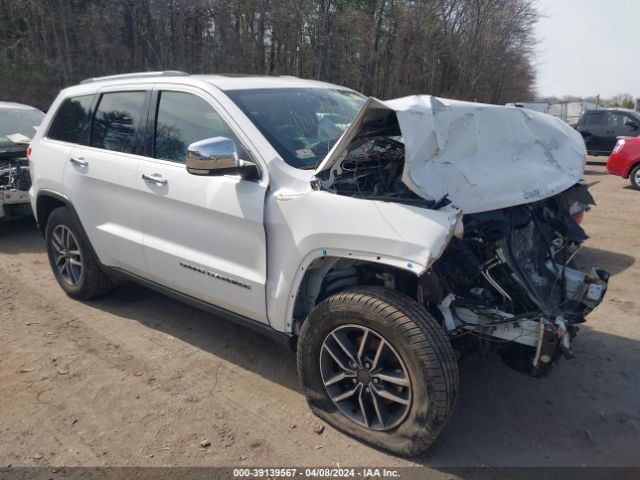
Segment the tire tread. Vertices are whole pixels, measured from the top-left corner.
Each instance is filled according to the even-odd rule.
[[[368,310],[382,318],[400,332],[420,360],[425,369],[429,370],[430,386],[430,402],[434,407],[436,414],[433,422],[420,429],[419,433],[399,450],[392,450],[396,453],[406,456],[415,455],[427,449],[435,440],[454,410],[458,393],[459,376],[457,360],[448,338],[442,328],[431,314],[420,304],[410,297],[399,292],[381,287],[357,287],[339,293],[329,297],[319,304],[303,325],[300,334],[300,342],[313,341],[305,337],[314,319],[314,311],[326,309],[330,311],[338,307],[347,305]],[[305,348],[298,348],[297,366],[301,382],[303,378],[304,359],[301,353]],[[310,403],[310,407],[315,414],[320,414],[319,409]],[[301,388],[306,391],[304,383]]]

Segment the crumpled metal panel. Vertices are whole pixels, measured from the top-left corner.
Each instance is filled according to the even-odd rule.
[[[436,200],[446,196],[465,213],[483,212],[532,202],[550,197],[569,188],[582,178],[586,159],[584,142],[580,134],[560,120],[545,114],[525,109],[441,99],[425,95],[417,95],[386,101],[370,98],[315,173],[332,168],[343,156],[350,143],[365,124],[392,111],[396,113],[405,145],[405,165],[402,177],[403,182],[418,195],[429,200]]]

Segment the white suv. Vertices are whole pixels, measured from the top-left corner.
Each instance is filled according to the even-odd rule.
[[[160,72],[91,79],[59,93],[31,144],[32,202],[57,282],[72,297],[85,300],[105,293],[121,278],[132,279],[233,320],[274,332],[297,348],[299,379],[312,411],[332,425],[375,446],[406,456],[425,450],[442,430],[454,407],[459,381],[456,352],[467,348],[467,339],[497,340],[504,360],[535,375],[544,375],[562,354],[572,357],[571,342],[578,324],[603,298],[609,274],[595,268],[585,273],[568,266],[586,235],[576,221],[593,200],[581,180],[586,157],[581,135],[553,117],[526,110],[416,96],[383,102],[339,86],[287,77],[239,77]]]

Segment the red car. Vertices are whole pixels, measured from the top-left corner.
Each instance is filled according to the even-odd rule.
[[[640,190],[640,137],[630,137],[628,138],[619,138],[611,154],[608,159],[607,164],[608,173],[614,175],[620,176],[624,178],[629,178],[633,187]]]

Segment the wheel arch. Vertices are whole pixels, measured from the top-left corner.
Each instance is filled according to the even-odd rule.
[[[95,256],[95,252],[88,237],[78,214],[73,205],[67,197],[59,193],[47,190],[42,190],[37,194],[36,201],[36,207],[35,214],[37,223],[43,238],[45,235],[48,218],[54,210],[60,207],[67,207],[74,218],[79,226],[81,232],[85,237]]]
[[[74,218],[80,230],[81,235],[84,237],[92,255],[96,258],[100,266],[103,270],[107,269],[98,255],[72,202],[65,196],[56,192],[48,190],[41,190],[36,197],[36,207],[35,214],[39,229],[43,237],[45,236],[48,218],[55,209],[61,207],[66,207]],[[110,275],[114,278],[118,276],[114,270]]]
[[[363,286],[383,286],[404,293],[417,300],[420,279],[425,270],[424,265],[417,267],[410,261],[388,258],[375,254],[366,254],[362,252],[328,252],[324,250],[306,258],[299,267],[288,302],[286,331],[297,333],[310,311],[325,298],[346,289]]]
[[[67,207],[77,219],[77,215],[74,208],[66,197],[53,191],[43,190],[38,193],[36,199],[36,205],[35,214],[39,229],[42,235],[44,236],[48,219],[50,215],[56,208],[63,207]]]
[[[640,167],[640,158],[638,158],[631,162],[630,163],[630,164],[623,177],[623,178],[628,179],[629,179],[631,174],[635,168]]]

